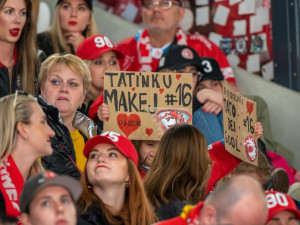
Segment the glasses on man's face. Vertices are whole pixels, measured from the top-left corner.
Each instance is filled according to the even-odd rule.
[[[164,1],[144,1],[143,0],[142,5],[145,7],[149,9],[152,9],[156,6],[154,5],[158,5],[160,8],[164,9],[168,9],[174,5],[180,6],[180,2],[176,1],[168,1],[162,0]]]

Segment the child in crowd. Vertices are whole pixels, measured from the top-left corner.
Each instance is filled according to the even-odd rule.
[[[99,34],[88,37],[78,46],[76,53],[77,57],[78,56],[87,63],[91,73],[92,80],[90,88],[86,96],[83,104],[80,111],[87,115],[89,110],[90,105],[94,102],[94,100],[102,94],[104,87],[104,75],[105,71],[120,71],[118,60],[124,58],[124,55],[120,51],[116,49],[114,44],[108,37]]]

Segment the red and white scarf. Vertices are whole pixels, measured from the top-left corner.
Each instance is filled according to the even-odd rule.
[[[166,46],[162,47],[160,52],[156,52],[156,56],[155,59],[151,53],[152,46],[150,44],[150,39],[147,30],[141,30],[137,35],[136,37],[137,41],[137,49],[139,60],[140,66],[139,71],[151,72],[152,71],[157,68],[152,68],[152,64],[154,61],[158,61],[165,50],[169,47],[171,43],[167,44]],[[176,37],[176,43],[180,45],[187,45],[187,37],[183,30],[181,28],[177,28]]]
[[[22,189],[23,189],[24,181],[23,177],[11,156],[9,156],[5,162],[1,162],[0,165],[0,190],[5,200],[6,210],[6,215],[8,216],[15,217],[19,217],[20,215],[19,199]]]

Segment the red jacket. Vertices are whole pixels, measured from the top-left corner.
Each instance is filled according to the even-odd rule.
[[[230,83],[235,83],[235,79],[231,68],[224,53],[222,52],[220,48],[213,43],[206,37],[202,35],[198,34],[185,34],[182,29],[178,28],[178,32],[180,37],[180,43],[177,42],[176,37],[174,37],[174,42],[172,43],[186,45],[193,48],[198,52],[199,56],[211,57],[215,59],[219,64],[225,79]],[[148,71],[139,60],[139,54],[138,43],[141,37],[143,37],[145,31],[141,31],[134,37],[130,37],[120,42],[117,47],[125,56],[125,58],[119,61],[121,70],[130,71],[141,71],[153,72],[157,70],[159,59],[152,57],[152,61],[151,65],[152,67],[152,71]]]

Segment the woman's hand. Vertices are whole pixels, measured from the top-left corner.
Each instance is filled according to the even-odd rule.
[[[64,36],[66,39],[66,43],[72,46],[75,52],[76,52],[77,49],[80,43],[84,40],[84,36],[79,32],[68,32],[64,34]]]
[[[258,140],[263,134],[263,128],[260,122],[256,122],[254,126],[254,131],[257,137]]]
[[[104,103],[102,103],[99,107],[97,111],[97,115],[100,120],[103,121],[109,117],[109,114],[108,105]]]

